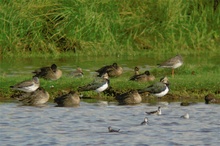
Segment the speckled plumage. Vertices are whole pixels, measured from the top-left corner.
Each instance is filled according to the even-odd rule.
[[[11,98],[13,98],[17,100],[23,104],[24,105],[35,106],[45,104],[49,99],[49,94],[44,88],[40,87],[35,91],[31,92],[24,92],[16,93],[11,96]]]

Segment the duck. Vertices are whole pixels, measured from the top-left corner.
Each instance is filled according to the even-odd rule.
[[[10,87],[11,89],[16,90],[22,91],[25,92],[33,92],[39,88],[40,86],[40,82],[38,77],[34,77],[30,80],[26,80],[16,84],[17,85],[11,86]]]
[[[148,119],[149,118],[145,117],[143,123],[142,121],[140,125],[147,125],[148,123]]]
[[[107,73],[109,77],[116,77],[120,76],[123,72],[122,66],[121,68],[117,63],[113,63],[112,65],[108,65],[101,68],[95,71],[96,72],[100,75],[97,76],[101,77],[104,73]]]
[[[49,67],[43,67],[32,72],[34,74],[36,74],[32,77],[37,77],[46,79],[47,80],[55,80],[59,79],[62,75],[62,71],[59,69],[58,69],[56,64],[53,64]]]
[[[71,72],[70,75],[73,77],[83,77],[84,73],[83,74],[82,68],[78,67],[77,66],[76,70]]]
[[[57,103],[57,106],[60,107],[69,107],[78,106],[80,103],[80,98],[77,92],[73,91],[71,91],[67,94],[65,94],[59,97],[56,97],[54,100],[55,103]]]
[[[119,102],[120,105],[124,105],[137,104],[141,103],[142,99],[142,98],[138,92],[137,90],[131,90],[127,92],[120,95],[118,95],[114,98]]]
[[[152,115],[161,115],[162,114],[161,107],[159,105],[158,110],[149,112],[146,112],[147,114]]]
[[[216,97],[212,94],[210,93],[206,95],[204,99],[205,100],[205,104],[216,103],[220,103],[220,99],[214,98]]]
[[[172,76],[174,76],[174,69],[178,68],[183,65],[183,59],[181,55],[176,55],[176,56],[169,59],[165,61],[160,64],[158,64],[159,66],[157,67],[168,68],[172,68]]]
[[[150,73],[148,70],[144,72],[144,73],[132,76],[130,79],[132,81],[144,82],[149,81],[154,81],[155,79],[156,78],[152,75],[150,75]]]
[[[39,87],[36,91],[30,92],[22,92],[16,93],[11,96],[11,98],[13,98],[17,100],[23,104],[24,105],[33,106],[42,105],[46,103],[49,99],[49,94],[43,87]]]
[[[160,82],[157,82],[147,87],[142,89],[138,89],[138,91],[140,94],[146,92],[148,92],[153,95],[157,97],[162,97],[166,95],[169,91],[169,84],[168,79],[166,76],[162,78],[161,77]]]
[[[103,77],[98,77],[91,83],[84,86],[79,87],[78,89],[79,93],[81,91],[89,91],[93,90],[98,93],[100,93],[106,90],[109,86],[110,82],[108,78],[108,74],[106,73],[101,76]]]
[[[110,132],[119,132],[121,130],[119,129],[112,129],[111,125],[110,127],[109,125],[108,130]]]
[[[139,75],[139,69],[140,71],[139,67],[136,66],[134,69],[134,76],[137,75]]]
[[[181,116],[180,117],[180,118],[189,119],[189,114],[187,113]]]

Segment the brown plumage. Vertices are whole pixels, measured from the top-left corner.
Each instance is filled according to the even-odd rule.
[[[56,64],[52,64],[51,67],[43,67],[39,69],[34,71],[35,72],[31,72],[35,74],[34,77],[37,77],[51,80],[55,80],[59,79],[62,75],[62,71],[61,70],[57,68]]]
[[[74,91],[70,91],[69,93],[61,96],[54,99],[54,102],[57,103],[57,106],[62,107],[69,107],[78,106],[80,103],[80,98],[78,93]]]
[[[22,92],[16,93],[11,96],[11,98],[13,98],[17,100],[22,103],[23,103],[23,105],[35,106],[44,104],[45,103],[49,100],[49,94],[44,88],[40,87],[35,91],[33,92]]]
[[[137,104],[141,103],[142,99],[140,95],[137,90],[131,90],[131,91],[124,93],[120,95],[117,95],[115,99],[119,102],[119,104],[123,105],[132,104]]]
[[[144,73],[132,76],[130,79],[132,81],[144,82],[151,81],[155,80],[155,78],[152,74],[151,76],[149,71],[145,71]]]
[[[105,73],[107,73],[109,77],[116,77],[120,76],[123,72],[123,71],[122,67],[118,66],[118,64],[116,63],[111,64],[113,65],[108,65],[101,68],[95,71],[99,73],[98,77],[99,76],[101,76]]]

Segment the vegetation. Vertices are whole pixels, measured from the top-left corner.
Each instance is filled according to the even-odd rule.
[[[1,0],[0,3],[0,55],[4,57],[13,56],[19,54],[19,56],[34,55],[34,56],[55,55],[65,52],[73,52],[77,55],[112,55],[119,54],[136,55],[151,51],[164,52],[168,50],[174,52],[188,52],[202,50],[217,51],[220,44],[220,15],[219,0],[152,0],[69,0],[39,0],[35,1],[19,0]]]
[[[54,0],[38,0],[34,1],[20,0],[0,0],[0,59],[7,58],[19,63],[21,58],[33,56],[59,58],[76,56],[76,61],[81,55],[84,58],[91,56],[102,56],[106,64],[112,63],[112,60],[108,60],[103,57],[110,56],[139,56],[151,54],[155,55],[159,58],[170,53],[174,54],[178,53],[185,54],[205,52],[214,54],[219,51],[220,41],[220,11],[219,0],[137,0]],[[169,78],[171,82],[171,94],[186,97],[202,97],[208,93],[218,92],[219,83],[218,81],[220,70],[216,65],[204,63],[202,68],[187,62],[180,70],[178,77],[173,78]],[[92,80],[88,75],[81,79],[71,79],[64,75],[60,80],[53,82],[48,82],[41,79],[41,85],[46,88],[53,98],[64,90],[67,91],[71,89],[76,90],[78,86],[87,84]],[[115,78],[111,80],[111,85],[116,92],[124,92],[132,88],[143,88],[151,83],[146,83],[142,84],[134,82],[124,82],[132,75],[129,71],[119,78]],[[7,87],[23,80],[31,78],[27,74],[9,77],[2,72],[0,75],[1,86],[0,91],[0,97],[9,97],[13,92]],[[158,77],[168,73],[166,70],[151,69],[152,73]],[[84,93],[89,96],[97,96],[93,91]],[[91,68],[92,64],[85,66],[81,65],[82,68]],[[42,62],[37,65],[41,67]],[[191,74],[195,71],[195,76]],[[109,96],[104,96],[104,98],[109,98]],[[50,88],[53,84],[54,88]]]
[[[166,100],[170,99],[180,101],[185,101],[183,100],[192,101],[197,100],[204,101],[204,96],[210,93],[214,94],[218,99],[220,96],[220,84],[219,77],[220,69],[218,66],[218,60],[215,59],[219,56],[211,56],[207,53],[202,56],[184,56],[184,65],[177,69],[176,69],[174,78],[171,75],[171,70],[169,69],[158,68],[153,66],[150,67],[150,71],[156,78],[155,82],[159,80],[162,76],[166,75],[170,82],[170,90],[169,95],[163,98]],[[85,85],[91,82],[95,79],[94,70],[99,68],[104,64],[110,64],[117,59],[110,57],[103,62],[98,60],[92,62],[88,60],[84,59],[80,60],[79,62],[75,62],[69,59],[65,58],[63,68],[60,69],[63,71],[63,76],[59,79],[55,81],[49,81],[42,79],[40,79],[41,86],[45,88],[50,94],[50,99],[52,100],[59,95],[67,92],[71,90],[77,90],[78,87]],[[17,83],[31,78],[33,74],[31,74],[32,68],[38,69],[32,66],[39,66],[47,62],[49,59],[41,59],[41,61],[34,59],[20,59],[20,61],[15,60],[1,67],[8,70],[2,70],[2,73],[0,75],[1,86],[0,91],[0,98],[7,99],[15,92],[8,87]],[[136,65],[143,68],[141,69],[141,73],[145,71],[146,67],[145,68],[146,62],[151,65],[155,64],[154,61],[150,62],[147,61],[152,59],[147,57],[143,63],[138,61],[139,60],[134,61],[132,60],[128,62],[130,58],[126,60],[121,60],[117,61],[120,66],[124,67],[124,73],[119,77],[110,79],[110,85],[114,91],[109,95],[102,93],[101,100],[114,100],[114,96],[113,93],[122,93],[126,92],[131,89],[139,89],[150,85],[155,81],[151,82],[139,83],[140,82],[129,81],[129,78],[135,73],[130,69]],[[78,65],[84,69],[84,78],[74,78],[69,75],[70,71],[68,66],[73,66]],[[89,97],[93,99],[99,99],[98,94],[93,91],[89,91],[87,92],[83,92],[84,97]],[[53,61],[59,64],[63,61],[58,59]],[[159,60],[156,56],[152,56],[156,61]],[[147,99],[151,98],[156,99],[151,96],[143,99],[149,100]]]

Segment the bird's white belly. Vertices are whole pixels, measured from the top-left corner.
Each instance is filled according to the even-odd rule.
[[[177,62],[179,63],[175,63],[172,68],[176,68],[180,67],[183,63],[181,62]]]
[[[21,88],[20,89],[21,91],[28,92],[32,92],[38,89],[39,86],[35,85],[31,85],[33,86],[29,86]]]
[[[158,97],[162,97],[168,93],[169,89],[167,86],[166,89],[162,92],[154,94],[154,96]]]
[[[107,81],[104,85],[96,89],[95,91],[99,93],[107,89],[108,88],[108,84]]]

